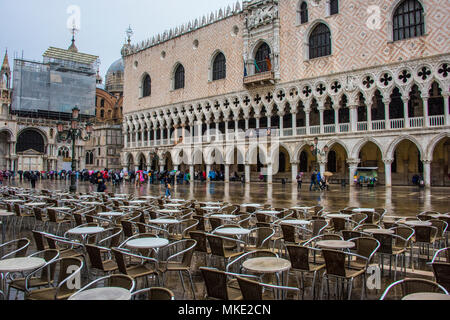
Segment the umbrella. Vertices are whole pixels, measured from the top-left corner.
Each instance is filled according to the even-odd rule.
[[[332,177],[334,174],[330,172],[325,172],[323,175],[326,177]]]

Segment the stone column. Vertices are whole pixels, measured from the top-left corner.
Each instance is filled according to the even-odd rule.
[[[249,130],[249,118],[245,118],[245,129],[246,131]]]
[[[229,164],[225,164],[225,168],[224,177],[225,183],[229,183],[230,181],[230,166]]]
[[[357,132],[357,121],[358,123],[357,110],[358,106],[354,105],[353,106],[349,106],[350,122],[350,132]]]
[[[229,133],[228,128],[228,121],[225,121],[225,137],[224,141],[227,141],[228,139],[228,131]]]
[[[450,119],[449,102],[449,95],[445,95],[445,94],[443,95],[444,101],[444,105],[445,125],[450,125]]]
[[[191,186],[194,182],[194,175],[195,177],[194,169],[194,165],[191,164],[192,165],[189,165],[190,182]]]
[[[323,106],[319,106],[319,107],[318,111],[319,109],[320,119],[320,133],[323,134],[324,132],[324,108]]]
[[[153,146],[157,145],[156,144],[157,138],[157,130],[155,127],[153,130],[154,135],[153,142]]]
[[[423,161],[424,171],[424,175],[425,187],[427,188],[431,188],[431,165],[432,161],[430,160],[425,160]]]
[[[250,183],[251,179],[251,166],[249,164],[245,164],[245,181],[248,185]]]
[[[325,172],[326,172],[327,159],[326,159],[319,161],[320,171],[322,177],[323,177]]]
[[[385,165],[385,169],[386,181],[385,183],[387,188],[393,187],[392,186],[392,164],[394,160],[392,159],[387,159],[383,161]]]
[[[256,117],[256,129],[259,129],[260,127],[260,118],[258,117]]]
[[[306,134],[309,135],[310,135],[310,111],[309,109],[305,109],[305,118]]]
[[[297,113],[292,113],[292,135],[295,136],[297,135]]]
[[[354,176],[358,168],[360,161],[359,159],[348,159],[347,162],[349,166],[349,183],[350,187],[355,187],[354,180]]]
[[[338,133],[340,132],[339,119],[339,108],[334,108],[335,117],[335,121],[334,121],[336,129],[337,134]]]
[[[125,148],[129,148],[128,141],[128,135],[127,132],[124,136],[124,146]]]
[[[409,97],[402,97],[404,113],[404,121],[405,123],[404,128],[410,128],[409,117]]]
[[[429,97],[427,96],[422,96],[423,104],[423,115],[424,127],[429,127],[429,102]]]
[[[211,170],[211,164],[206,164],[206,171],[207,181],[210,182],[210,179],[209,174]]]
[[[211,139],[210,134],[210,121],[207,121],[207,141],[210,142],[210,137]]]
[[[273,165],[270,163],[268,163],[267,168],[267,182],[268,184],[272,184],[273,182]]]
[[[271,116],[267,116],[267,127],[270,128],[271,126]]]
[[[372,111],[371,113],[372,108],[372,104],[370,103],[368,103],[367,106],[367,117],[368,127],[368,131],[372,131]]]
[[[292,184],[296,184],[296,180],[298,172],[298,169],[299,161],[292,161],[291,165],[292,171]]]
[[[280,116],[279,123],[280,137],[283,137],[284,135],[284,115],[281,115],[280,113],[279,118]]]
[[[389,108],[390,110],[389,106],[391,101],[390,99],[383,99],[383,101],[385,109],[385,113],[386,129],[391,129],[390,123]]]
[[[176,172],[174,178],[174,185],[177,185],[177,178],[179,167],[179,165],[174,165],[174,169]]]

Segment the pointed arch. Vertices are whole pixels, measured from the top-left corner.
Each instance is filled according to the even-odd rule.
[[[405,141],[409,141],[415,145],[418,149],[420,153],[421,157],[421,160],[424,160],[425,152],[424,154],[424,149],[418,140],[412,136],[408,135],[404,135],[397,137],[389,146],[386,152],[386,158],[389,159],[393,159],[394,157],[394,153],[401,142]]]

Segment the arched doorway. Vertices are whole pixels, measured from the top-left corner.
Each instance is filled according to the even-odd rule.
[[[334,143],[331,147],[328,153],[327,166],[327,171],[328,171],[334,174],[333,179],[346,179],[348,176],[348,168],[347,163],[348,155],[346,150],[340,143]]]
[[[134,159],[132,155],[131,154],[128,156],[127,163],[127,171],[130,172],[131,172],[135,170],[134,165]]]
[[[16,153],[19,157],[18,166],[18,171],[41,171],[45,170],[43,157],[46,153],[46,149],[45,140],[44,136],[38,131],[33,129],[26,129],[20,133],[17,139],[16,149]]]
[[[10,158],[10,144],[11,134],[7,131],[1,131],[0,134],[0,170],[7,169],[11,169],[9,161],[10,161],[9,156]]]
[[[235,147],[233,151],[233,153],[232,157],[233,161],[231,165],[230,166],[230,174],[238,173],[239,174],[244,173],[245,169],[245,165],[244,156],[239,150],[239,149]]]
[[[291,161],[289,153],[284,146],[280,146],[278,150],[277,149],[277,154],[275,154],[273,160],[274,160],[273,167],[274,178],[277,179],[289,179],[290,176],[291,178],[291,172],[292,168],[291,165]]]
[[[139,160],[139,170],[147,170],[147,163],[146,159],[144,155],[140,155]]]
[[[385,168],[382,153],[379,147],[373,142],[369,141],[370,142],[365,143],[361,149],[359,155],[360,163],[358,167],[360,168],[367,167],[373,168],[374,167],[378,168],[378,182],[381,184],[385,184]]]
[[[431,164],[431,182],[432,186],[450,186],[450,170],[449,166],[450,158],[450,138],[446,137],[441,140],[436,146],[433,153],[433,160]]]
[[[421,156],[420,152],[418,148],[414,143],[409,140],[404,140],[398,144],[395,149],[394,163],[392,165],[392,185],[413,185],[413,177],[423,175],[423,168],[421,160]]]

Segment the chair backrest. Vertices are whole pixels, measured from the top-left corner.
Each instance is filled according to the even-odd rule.
[[[121,274],[113,274],[108,277],[108,284],[107,282],[108,287],[116,287],[123,288],[130,291],[134,288],[135,284],[133,278],[127,275]]]
[[[20,218],[21,214],[21,207],[16,203],[15,205],[14,203],[13,209],[14,207],[14,211],[17,217],[18,215]]]
[[[430,243],[432,240],[436,235],[438,231],[438,229],[434,227],[426,226],[417,226],[413,229],[415,229],[415,236],[416,242],[425,243]]]
[[[441,293],[448,294],[445,288],[444,288],[437,283],[429,280],[421,279],[412,279],[408,278],[396,282],[390,285],[385,291],[380,299],[380,300],[384,300],[395,295],[391,292],[398,288],[402,289],[401,290],[401,298],[408,295],[416,293]]]
[[[368,217],[368,215],[364,213],[355,213],[357,214],[352,214],[352,218],[350,218],[358,224],[358,225],[363,223],[367,221]]]
[[[221,219],[215,218],[209,218],[209,220],[212,230],[214,230],[218,228],[222,225]]]
[[[192,240],[193,238],[197,243],[194,251],[206,253],[208,252],[207,247],[207,240],[206,233],[199,231],[190,231],[189,234]]]
[[[152,287],[154,288],[150,288],[147,292],[147,300],[159,301],[170,300],[174,300],[174,293],[170,290],[166,288],[156,287]]]
[[[75,222],[76,226],[79,226],[84,224],[82,215],[78,213],[73,213],[73,215]]]
[[[48,249],[43,251],[42,250],[43,256],[48,266],[49,267],[43,268],[41,273],[40,278],[42,281],[46,281],[49,279],[53,279],[55,275],[56,269],[56,264],[50,263],[55,260],[59,257],[59,251],[57,250],[52,249]]]
[[[87,244],[86,243],[85,247],[89,257],[89,260],[91,264],[91,268],[99,269],[100,270],[104,271],[104,267],[103,263],[102,256],[101,248],[93,245]]]
[[[289,258],[291,262],[292,266],[293,269],[305,271],[310,271],[309,256],[310,250],[308,247],[296,245],[286,245],[289,254]]]
[[[378,250],[380,246],[380,245],[379,241],[374,238],[366,237],[360,237],[352,240],[355,242],[356,246],[356,253],[361,256],[368,258],[368,259],[372,257]],[[361,258],[356,258],[359,259]]]
[[[396,238],[396,245],[398,246],[405,247],[409,246],[413,235],[415,234],[415,230],[409,227],[403,226],[398,226],[393,228],[395,232],[395,234],[405,239],[406,240],[404,240],[400,238]]]
[[[244,300],[249,301],[262,301],[263,299],[263,288],[258,282],[241,277],[236,277],[242,294]]]
[[[38,221],[43,221],[43,210],[41,208],[35,207],[34,206],[33,210],[35,218]]]
[[[225,255],[224,247],[222,238],[218,236],[208,234],[207,237],[208,242],[211,249],[211,253],[214,255],[224,257]]]
[[[207,268],[200,268],[205,284],[208,298],[223,300],[228,300],[227,281],[227,276],[225,272],[213,269]]]
[[[296,241],[295,232],[296,234],[296,229],[295,227],[291,225],[281,224],[280,226],[282,230],[283,236],[284,241],[286,242],[295,243]]]
[[[183,240],[184,244],[184,250],[186,250],[182,258],[181,263],[183,266],[190,267],[192,263],[192,260],[193,256],[196,246],[197,242],[195,240],[191,239],[186,239],[188,240]]]
[[[344,252],[340,251],[323,249],[322,254],[324,258],[327,272],[328,275],[331,275],[340,277],[344,277],[346,276],[345,265],[346,256]]]
[[[393,252],[393,246],[395,238],[393,235],[389,234],[374,234],[373,236],[380,244],[380,248],[379,246],[378,252],[385,254],[392,254]]]
[[[273,236],[275,232],[272,228],[263,227],[261,228],[257,228],[256,235],[256,248],[261,249],[269,249],[270,247],[270,239],[269,237]]]
[[[341,232],[344,239],[346,241],[350,240],[350,239],[362,237],[364,235],[361,232],[357,231],[346,230],[342,230]]]
[[[36,247],[38,251],[44,251],[46,248],[44,240],[45,239],[42,233],[38,231],[32,231],[33,237],[34,238]]]
[[[437,228],[438,229],[437,236],[440,237],[444,237],[448,227],[448,225],[445,221],[436,219],[430,219],[429,221],[432,225],[432,226]]]
[[[326,220],[318,219],[317,220],[313,220],[311,223],[312,229],[312,237],[315,237],[321,235],[328,225],[327,221]]]
[[[197,220],[198,222],[199,220],[199,224],[196,226],[196,230],[199,231],[206,231],[205,222],[205,220],[203,216],[199,215],[194,215],[193,218]]]
[[[130,222],[131,221],[122,220],[121,223],[123,231],[125,237],[128,238],[132,237],[134,234],[134,223]]]
[[[55,210],[51,208],[48,208],[47,210],[47,214],[50,222],[52,222],[56,223],[57,221],[57,214]]]
[[[347,219],[339,218],[332,218],[331,221],[331,223],[334,229],[334,232],[339,232],[343,230],[345,230],[347,221],[345,220]]]
[[[323,206],[314,206],[313,211],[314,209],[314,214],[317,215],[324,209]]]
[[[112,248],[111,250],[114,255],[118,268],[119,272],[123,274],[128,275],[127,265],[125,259],[125,255],[122,251],[115,248]]]
[[[442,286],[448,291],[450,291],[450,263],[446,263],[436,262],[432,264],[433,270],[434,275],[436,279],[436,282]]]
[[[181,224],[182,232],[182,236],[185,237],[191,230],[195,230],[196,227],[199,222],[195,219],[186,219],[188,220],[181,221],[180,226]]]
[[[73,267],[82,268],[83,264],[82,260],[78,258],[75,258],[69,257],[67,258],[62,258],[55,261],[59,261],[60,269],[59,267],[58,278],[58,285],[62,283],[64,280],[73,275],[74,271]],[[73,284],[68,281],[63,285],[62,289],[65,291],[74,292],[74,294],[77,290],[78,289],[74,288]]]

